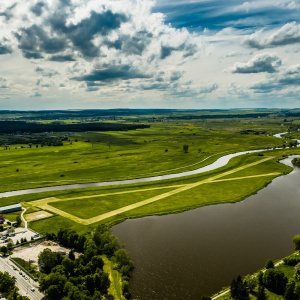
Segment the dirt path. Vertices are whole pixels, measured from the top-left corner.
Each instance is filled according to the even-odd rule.
[[[268,157],[258,161],[245,165],[223,173],[219,174],[198,182],[190,184],[152,188],[141,190],[137,190],[98,195],[77,197],[75,198],[59,199],[53,197],[34,201],[27,203],[30,205],[36,206],[45,210],[47,210],[72,220],[83,225],[89,225],[131,210],[150,204],[168,197],[207,183],[224,181],[245,179],[246,178],[252,178],[266,176],[272,176],[281,174],[279,173],[274,173],[255,175],[233,178],[218,180],[221,178],[229,175],[264,162],[273,158],[274,157]],[[169,188],[173,188],[171,187],[177,188],[157,196],[152,197],[148,199],[138,202],[129,205],[88,219],[83,219],[75,216],[52,206],[48,203],[60,201],[80,199],[96,197],[117,194],[121,194],[140,191],[147,191],[158,189]]]

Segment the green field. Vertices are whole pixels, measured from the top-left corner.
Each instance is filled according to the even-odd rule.
[[[246,155],[232,159],[228,165],[217,170],[204,174],[170,180],[166,180],[158,183],[150,183],[138,184],[130,186],[122,186],[60,191],[41,194],[35,194],[23,196],[18,196],[4,199],[7,201],[17,201],[17,199],[21,199],[33,205],[41,199],[55,196],[56,202],[50,202],[49,205],[71,215],[87,219],[113,211],[133,203],[138,203],[155,196],[166,195],[158,201],[120,213],[95,223],[84,225],[55,213],[52,217],[45,219],[30,222],[30,227],[39,232],[45,233],[47,231],[55,232],[60,228],[73,228],[80,232],[91,231],[94,226],[100,223],[110,224],[114,224],[128,218],[134,218],[149,215],[173,213],[207,205],[222,203],[227,203],[239,201],[254,193],[268,184],[277,176],[288,173],[291,168],[277,162],[277,159],[291,152],[291,150],[278,150],[265,153],[263,157],[253,154]],[[172,195],[167,194],[171,191],[175,191],[182,186],[186,186],[192,184],[197,184],[198,182],[203,183],[191,188]],[[238,169],[254,163],[258,164],[248,167],[242,170]],[[210,182],[210,180],[216,176],[220,177]],[[234,172],[227,176],[227,172]]]
[[[183,171],[200,167],[227,153],[251,149],[270,148],[281,145],[283,141],[268,135],[285,130],[277,120],[269,119],[255,119],[251,121],[246,119],[238,122],[231,120],[203,121],[199,120],[158,122],[151,124],[151,128],[120,132],[99,132],[77,133],[68,137],[69,141],[64,142],[64,146],[49,146],[39,147],[24,145],[12,145],[8,148],[3,148],[0,153],[1,160],[0,165],[1,172],[0,177],[1,183],[0,191],[7,191],[28,188],[84,182],[106,181],[117,179],[144,177],[151,175],[173,173],[176,169]],[[266,134],[241,134],[240,130],[251,130],[266,131]],[[184,153],[183,148],[185,144],[189,145],[188,153]],[[213,157],[201,163],[205,159],[213,155]],[[59,137],[61,134],[52,134]]]
[[[122,131],[62,133],[48,133],[47,138],[62,138],[64,146],[14,145],[4,146],[0,153],[1,160],[0,167],[2,171],[0,175],[1,184],[0,191],[6,191],[45,186],[102,181],[142,177],[186,171],[201,167],[213,162],[219,157],[229,153],[254,149],[270,149],[283,144],[284,140],[272,137],[274,133],[287,131],[292,126],[296,126],[297,118],[283,118],[280,110],[234,110],[230,111],[160,111],[155,114],[142,111],[131,115],[111,115],[104,117],[79,117],[82,112],[57,112],[57,117],[52,120],[47,117],[39,119],[43,123],[60,122],[68,123],[97,121],[147,124],[150,128]],[[173,213],[207,205],[240,201],[270,183],[276,177],[287,173],[292,169],[276,161],[286,155],[300,153],[298,148],[284,150],[266,151],[263,155],[249,154],[232,159],[226,166],[203,174],[163,181],[129,185],[79,189],[32,194],[0,199],[3,205],[18,203],[29,203],[26,215],[38,210],[47,210],[53,215],[49,218],[32,221],[28,225],[39,232],[56,231],[61,227],[73,228],[80,232],[91,231],[99,222],[111,225],[128,218],[134,218],[149,215]],[[8,136],[2,135],[0,141],[7,142],[19,137],[12,135]],[[36,112],[27,112],[25,118],[38,117]],[[183,149],[183,145],[188,145],[187,154]],[[15,118],[20,117],[21,113],[16,113]],[[37,134],[31,134],[33,138],[37,138]],[[51,201],[42,199],[53,197]],[[31,137],[28,133],[23,139]]]

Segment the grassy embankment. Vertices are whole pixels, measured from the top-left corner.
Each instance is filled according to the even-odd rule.
[[[125,299],[122,293],[122,278],[120,273],[115,269],[115,265],[113,261],[109,260],[104,254],[102,258],[104,262],[104,269],[103,267],[104,272],[108,273],[110,281],[111,281],[110,286],[108,290],[108,294],[114,296],[114,300],[121,300]]]
[[[9,150],[0,150],[0,156],[1,160],[0,167],[2,171],[0,175],[1,186],[0,191],[6,191],[37,187],[84,182],[106,181],[119,179],[143,177],[151,175],[173,173],[175,169],[180,168],[179,171],[183,171],[197,168],[212,162],[218,157],[228,153],[246,150],[278,146],[282,144],[282,140],[263,134],[241,134],[240,130],[253,130],[264,131],[270,135],[275,132],[285,131],[278,121],[270,119],[263,120],[255,119],[238,121],[221,119],[216,121],[203,121],[199,120],[159,122],[151,125],[151,128],[122,132],[107,132],[103,133],[97,132],[79,133],[69,137],[70,142],[64,142],[63,146],[28,147],[22,148],[18,145],[11,146]],[[185,143],[189,145],[189,153],[184,153],[182,148]],[[215,155],[204,162],[198,163],[213,155]]]
[[[15,257],[11,259],[16,262],[16,263],[22,267],[35,278],[39,278],[41,274],[37,269],[38,268],[37,266],[30,263],[22,259],[22,258]]]

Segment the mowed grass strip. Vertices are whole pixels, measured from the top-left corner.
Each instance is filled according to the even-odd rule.
[[[83,199],[67,200],[62,201],[48,202],[48,205],[63,211],[80,218],[84,219],[88,219],[120,208],[155,196],[163,192],[160,190],[155,189],[153,190],[149,190],[132,193],[124,193],[112,195],[106,195],[94,197],[83,197]],[[165,188],[164,191],[169,191],[175,188]]]
[[[68,201],[58,202],[56,198],[52,199],[55,204],[52,203],[52,210],[49,204],[51,202],[51,198],[41,200],[35,201],[33,203],[44,209],[49,210],[82,224],[90,224],[98,222],[137,208],[156,202],[165,198],[188,190],[203,184],[208,183],[214,180],[222,177],[239,171],[253,166],[264,162],[273,158],[274,157],[268,157],[262,159],[228,171],[208,178],[204,180],[194,183],[185,185],[174,190],[174,188],[171,190],[159,195],[143,200],[134,202],[133,203],[131,199],[131,204],[124,206],[125,202],[126,201],[122,201],[123,206],[119,208],[113,209],[111,203],[105,207],[106,212],[100,213],[102,208],[99,205],[99,201],[96,207],[92,205],[92,208],[99,214],[92,217],[83,219],[78,216],[74,215],[78,210],[86,216],[91,216],[91,203],[83,203],[80,200],[78,204],[74,213],[74,206],[70,207]],[[58,207],[53,206],[59,203],[62,203],[62,206]],[[71,213],[65,211],[69,209],[71,209]],[[36,204],[40,201],[42,204]]]
[[[265,186],[267,178],[270,183],[275,176],[258,176],[260,177],[245,178],[238,180],[229,180],[221,181],[223,180],[207,182],[192,189],[187,190],[183,193],[178,193],[160,200],[160,201],[150,203],[142,207],[136,208],[130,211],[125,212],[115,217],[117,219],[111,218],[106,220],[107,223],[114,223],[116,219],[120,220],[130,218],[136,218],[148,215],[161,215],[171,213],[177,213],[192,209],[209,205],[231,203],[243,200]]]

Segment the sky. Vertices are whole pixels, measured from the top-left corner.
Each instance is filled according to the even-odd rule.
[[[16,110],[138,108],[222,109],[235,108],[291,108],[300,107],[300,0],[256,0],[246,2],[234,0],[156,0],[0,0],[0,109]]]

